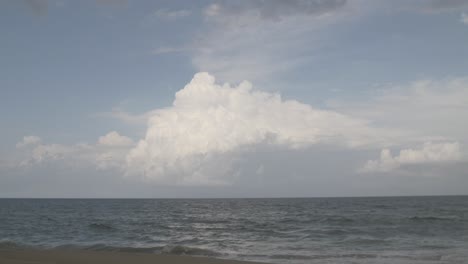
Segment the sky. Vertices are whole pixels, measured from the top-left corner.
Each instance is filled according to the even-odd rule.
[[[464,0],[349,0],[151,1],[95,0],[74,1],[58,0],[0,1],[0,197],[136,198],[289,197],[426,195],[468,195],[468,1]]]

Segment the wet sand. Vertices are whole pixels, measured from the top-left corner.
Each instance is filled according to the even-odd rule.
[[[253,264],[256,262],[239,261],[200,257],[184,256],[165,255],[141,253],[107,252],[79,251],[59,250],[0,250],[0,263],[3,264]]]

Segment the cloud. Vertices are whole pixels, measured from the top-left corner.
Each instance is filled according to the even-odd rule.
[[[283,17],[295,15],[319,15],[331,12],[342,7],[346,4],[347,0],[332,0],[328,1],[314,0],[292,0],[288,1],[276,0],[270,1],[252,0],[250,1],[225,1],[222,3],[214,3],[208,6],[205,10],[206,15],[211,17],[218,16],[223,18],[221,19],[233,19],[244,16],[248,14],[256,16],[260,19],[278,21]]]
[[[102,5],[104,5],[110,7],[115,7],[119,8],[128,6],[128,0],[96,0],[96,3]]]
[[[64,145],[56,144],[44,145],[40,144],[35,147],[32,151],[32,160],[29,160],[35,163],[41,163],[47,161],[53,161],[60,160],[64,159],[67,155],[75,151],[73,148]]]
[[[172,53],[176,53],[188,51],[188,49],[187,48],[179,47],[161,47],[154,49],[152,52],[152,54],[157,55]]]
[[[468,25],[468,15],[464,13],[462,13],[461,16],[460,21],[466,25]]]
[[[32,10],[35,15],[43,15],[47,13],[48,7],[48,0],[23,0],[24,3]]]
[[[112,111],[98,113],[94,116],[99,117],[111,118],[119,120],[127,124],[134,125],[145,125],[147,122],[149,117],[152,113],[152,111],[147,112],[142,114],[135,114],[129,113],[123,110],[118,108],[115,108],[111,110]]]
[[[119,135],[116,131],[112,131],[107,134],[106,135],[99,138],[98,143],[100,145],[114,147],[130,146],[134,144],[133,140],[131,138],[124,136]]]
[[[422,80],[400,85],[392,85],[382,88],[374,94],[368,100],[359,102],[348,102],[337,100],[327,105],[337,111],[347,113],[353,116],[369,120],[380,127],[391,127],[395,129],[404,129],[411,132],[411,135],[406,135],[406,143],[410,143],[418,140],[422,143],[426,141],[436,140],[457,141],[464,143],[468,142],[468,123],[460,120],[468,120],[468,77],[459,77],[457,78],[449,78],[441,80]]]
[[[41,143],[41,138],[40,138],[36,136],[26,136],[24,137],[23,137],[22,141],[18,142],[16,145],[17,148],[24,148],[24,147],[37,145]]]
[[[24,139],[16,144],[20,152],[17,156],[15,162],[9,162],[10,166],[23,167],[39,166],[49,164],[54,164],[58,162],[63,165],[67,165],[71,167],[86,167],[91,165],[98,169],[115,169],[122,170],[125,163],[125,157],[130,149],[135,145],[132,139],[119,135],[117,132],[113,131],[99,138],[96,144],[91,144],[81,143],[72,145],[58,144],[53,143],[49,144],[43,143],[39,137],[35,136],[29,136],[22,138]]]
[[[183,89],[177,92],[172,106],[152,112],[148,124],[146,135],[127,156],[128,173],[163,183],[190,184],[195,183],[212,184],[220,184],[225,182],[227,176],[235,174],[231,165],[236,162],[238,154],[260,144],[274,145],[289,149],[301,149],[317,144],[329,144],[347,148],[361,147],[370,144],[378,144],[386,138],[386,132],[369,127],[366,121],[349,117],[336,112],[317,109],[294,100],[283,100],[280,95],[254,90],[249,82],[243,82],[233,88],[228,84],[220,85],[215,83],[215,78],[207,73],[198,73]]]
[[[468,1],[466,0],[433,0],[425,2],[429,9],[434,11],[441,10],[452,10],[467,6],[468,6]]]
[[[324,61],[322,57],[324,53],[336,53],[333,48],[338,42],[343,41],[342,35],[334,35],[342,25],[358,21],[364,17],[371,20],[380,16],[385,17],[390,14],[401,13],[422,13],[435,15],[447,11],[464,11],[460,8],[468,7],[466,0],[432,1],[421,0],[413,1],[279,1],[215,1],[204,9],[205,23],[198,29],[199,33],[184,51],[191,55],[193,66],[199,71],[206,71],[215,74],[218,79],[231,82],[245,78],[262,85],[266,82],[276,83],[271,79],[281,79],[281,75],[292,72],[297,69],[302,73],[301,67],[316,60],[317,63]]]
[[[347,1],[228,1],[211,4],[205,8],[205,20],[200,32],[188,46],[187,51],[192,55],[192,63],[197,70],[210,72],[216,75],[220,80],[233,82],[244,79],[255,81],[261,81],[280,73],[286,72],[309,60],[320,43],[318,39],[323,30],[348,16]]]
[[[400,168],[401,166],[413,164],[438,163],[442,163],[458,161],[461,159],[462,155],[460,150],[460,146],[458,142],[444,143],[438,143],[426,142],[420,149],[406,149],[400,150],[399,155],[393,157],[389,149],[382,149],[379,160],[369,160],[361,171],[368,172],[388,172]]]
[[[191,12],[192,11],[183,9],[179,10],[171,10],[164,8],[163,9],[159,9],[154,13],[156,17],[166,20],[173,20],[183,18],[188,16],[191,15]]]

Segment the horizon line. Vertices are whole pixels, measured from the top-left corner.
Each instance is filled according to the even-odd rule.
[[[191,199],[195,200],[222,199],[310,199],[333,198],[393,198],[416,197],[449,197],[468,196],[468,194],[450,194],[446,195],[392,195],[370,196],[296,196],[274,197],[119,197],[55,197],[0,197],[0,199],[52,199],[77,200],[81,199],[83,200],[87,199],[92,200],[145,200],[158,199],[162,200]]]

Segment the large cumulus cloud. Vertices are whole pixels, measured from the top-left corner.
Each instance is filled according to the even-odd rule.
[[[231,165],[238,159],[239,154],[259,144],[269,144],[291,149],[303,148],[316,144],[334,144],[350,148],[361,147],[371,144],[376,144],[386,138],[386,133],[370,127],[366,121],[349,117],[336,112],[317,109],[294,100],[282,100],[281,95],[253,90],[251,83],[243,82],[233,88],[228,84],[220,85],[215,83],[215,78],[207,73],[198,73],[183,89],[177,92],[172,106],[152,112],[148,122],[148,127],[145,138],[139,141],[136,147],[132,149],[127,157],[127,173],[133,175],[142,175],[148,179],[164,182],[174,182],[184,184],[200,183],[205,184],[226,184],[226,173],[231,176],[236,174]]]

